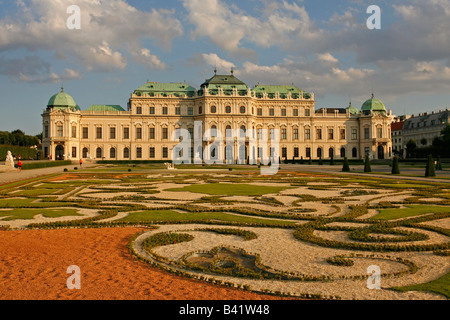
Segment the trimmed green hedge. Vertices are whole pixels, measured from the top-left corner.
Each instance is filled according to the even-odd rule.
[[[63,166],[72,165],[72,161],[68,160],[64,161],[58,161],[44,162],[38,161],[30,163],[23,163],[22,168],[24,170],[36,169],[41,168],[45,168]],[[17,164],[15,166],[17,169]]]
[[[22,159],[27,160],[30,156],[33,160],[36,156],[37,151],[28,147],[2,145],[1,145],[0,146],[0,161],[4,161],[6,159],[6,155],[8,151],[12,151],[10,152],[17,157],[20,155]]]

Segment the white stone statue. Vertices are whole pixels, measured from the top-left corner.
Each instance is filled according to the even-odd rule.
[[[172,163],[164,163],[166,171],[167,170],[175,170],[175,165],[174,163],[170,164]]]
[[[15,169],[13,156],[12,155],[11,151],[8,151],[6,156],[5,165],[9,168]]]
[[[14,162],[14,159],[11,153],[11,151],[8,151],[6,156],[5,165],[0,165],[0,172],[5,172],[17,170],[15,168]]]

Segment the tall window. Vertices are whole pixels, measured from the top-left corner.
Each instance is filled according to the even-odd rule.
[[[110,151],[110,159],[115,159],[116,157],[116,150],[115,148],[111,148]]]
[[[142,148],[140,147],[139,146],[136,150],[136,157],[137,159],[141,159],[142,157]]]
[[[217,137],[217,128],[214,124],[211,128],[211,137]]]
[[[240,109],[240,113],[243,114],[246,112],[246,107],[245,106],[241,106]]]
[[[72,138],[77,138],[77,128],[76,126],[72,126]]]
[[[47,124],[44,128],[44,138],[48,138],[49,136],[49,127]]]
[[[96,151],[96,157],[97,159],[101,159],[103,157],[102,153],[102,149],[101,148],[97,148]]]
[[[87,158],[88,156],[88,149],[87,148],[83,148],[82,152],[82,156],[83,158]]]
[[[142,139],[142,128],[138,128],[140,127],[136,128],[136,139]]]
[[[230,114],[231,112],[231,106],[226,106],[226,108],[225,109],[227,114]]]
[[[241,126],[240,129],[240,137],[246,137],[246,128],[245,126]]]
[[[352,140],[357,140],[358,138],[358,134],[357,129],[352,129]]]
[[[307,147],[306,150],[306,156],[307,158],[311,158],[311,148]]]
[[[123,138],[125,139],[129,139],[129,129],[127,126],[125,129],[124,127],[124,131]]]
[[[306,130],[305,128],[305,140],[311,140],[311,129],[307,128]]]
[[[136,108],[136,113],[140,115],[141,113],[142,115],[142,106],[141,108],[140,106]]]
[[[370,133],[369,128],[364,128],[364,138],[366,139],[370,139]]]
[[[211,113],[216,113],[217,111],[217,110],[216,106],[211,106]]]
[[[269,114],[270,116],[274,116],[274,109],[272,108],[270,109],[269,110]]]
[[[102,127],[97,127],[96,130],[96,138],[98,139],[102,139]]]
[[[155,128],[150,128],[149,131],[149,139],[154,140],[155,138]]]
[[[110,130],[110,139],[116,139],[116,129],[115,127],[111,127]]]
[[[155,107],[150,107],[150,114],[153,115],[155,114]]]
[[[203,111],[202,106],[199,106],[198,111],[199,114],[202,114]]]
[[[345,158],[346,156],[346,150],[343,146],[340,151],[340,154],[341,158]]]
[[[310,115],[310,109],[305,109],[305,116],[309,117]]]
[[[322,138],[322,129],[316,129],[316,138],[317,140],[321,140]]]
[[[287,138],[287,130],[286,128],[282,128],[281,131],[281,138],[282,140],[286,140]]]
[[[282,109],[281,111],[281,115],[284,116],[286,116],[287,115],[286,110],[287,109]]]
[[[334,129],[328,129],[328,138],[329,140],[333,140],[334,138]]]
[[[58,125],[57,128],[57,136],[59,137],[63,137],[63,127],[62,125]]]
[[[193,115],[193,108],[192,107],[188,107],[188,115]]]
[[[181,115],[181,108],[180,107],[176,107],[175,110],[175,114],[177,115]]]
[[[299,149],[300,148],[296,147],[294,149],[294,157],[297,158],[299,157]]]
[[[340,138],[341,140],[345,140],[346,138],[346,130],[344,129],[340,129]]]
[[[352,156],[353,158],[357,158],[358,155],[357,148],[353,148],[352,151]]]
[[[294,140],[298,140],[299,138],[299,132],[298,128],[294,128],[293,131],[293,138]]]
[[[123,157],[126,159],[130,157],[129,149],[127,148],[125,148],[123,152]]]
[[[168,128],[163,128],[162,131],[162,139],[168,139]]]
[[[322,150],[323,149],[319,148],[317,150],[317,156],[318,158],[322,158]]]
[[[77,158],[77,147],[72,147],[72,158]]]
[[[293,112],[293,116],[298,116],[299,114],[298,109],[294,109]]]
[[[287,149],[288,148],[284,147],[282,149],[282,157],[286,159],[287,157]]]
[[[163,115],[167,115],[168,113],[168,107],[163,107],[162,109],[162,113]]]
[[[377,128],[377,138],[381,139],[382,137],[383,139],[383,130],[380,126],[380,128]]]
[[[150,147],[150,158],[153,159],[155,158],[155,148],[154,147]]]
[[[168,158],[168,148],[167,147],[163,147],[163,158]]]
[[[258,116],[262,116],[262,108],[258,108],[257,110],[257,114]]]

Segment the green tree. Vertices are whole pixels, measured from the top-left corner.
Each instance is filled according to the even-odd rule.
[[[432,177],[436,176],[435,171],[435,166],[434,161],[432,155],[429,155],[425,173],[425,177]]]
[[[412,156],[412,154],[416,151],[417,147],[417,145],[415,141],[411,139],[406,143],[407,153],[411,158]]]
[[[366,155],[364,165],[364,171],[365,173],[369,173],[372,172],[371,167],[369,155]]]
[[[400,174],[399,159],[398,155],[397,157],[396,155],[393,159],[392,170],[392,174]]]
[[[345,156],[342,170],[344,172],[349,172],[350,170],[349,161],[348,163],[348,158],[346,157]]]

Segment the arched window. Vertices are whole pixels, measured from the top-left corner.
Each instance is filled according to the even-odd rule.
[[[329,150],[329,158],[334,158],[334,150],[335,149],[331,148]]]
[[[346,149],[345,148],[341,148],[340,153],[341,158],[345,158],[346,156]]]
[[[201,105],[198,110],[199,110],[198,113],[201,114],[202,114],[202,110],[203,112],[202,107]]]
[[[124,158],[128,158],[130,157],[130,153],[128,148],[125,148],[123,152],[123,156]]]
[[[217,111],[217,110],[216,106],[211,106],[211,113],[216,113]]]
[[[232,129],[231,125],[227,125],[226,127],[226,131],[225,134],[226,132],[226,137],[232,137]]]
[[[352,151],[352,156],[353,158],[357,158],[358,155],[357,148],[353,148]]]
[[[323,149],[319,148],[317,150],[317,156],[318,158],[322,158],[322,150]]]
[[[116,150],[115,148],[111,148],[110,151],[110,158],[112,159],[116,158]]]
[[[103,157],[102,150],[101,148],[97,148],[96,151],[96,157],[97,159],[101,159]]]
[[[246,128],[245,126],[241,126],[240,129],[240,137],[246,137]]]
[[[240,113],[243,114],[246,112],[246,107],[245,106],[241,106],[240,109]]]
[[[82,153],[82,157],[86,159],[88,156],[88,149],[87,148],[83,148]]]
[[[229,114],[231,113],[231,106],[226,106],[226,113]]]

